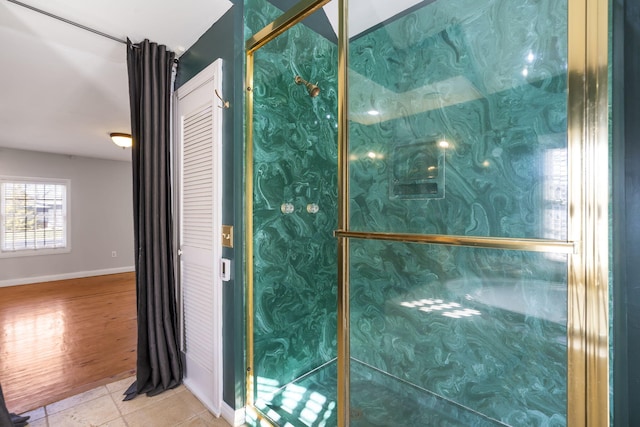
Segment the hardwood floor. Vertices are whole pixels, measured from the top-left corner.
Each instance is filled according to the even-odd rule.
[[[0,380],[10,412],[20,413],[40,407],[117,380],[129,377],[135,373],[137,332],[136,317],[135,273],[118,274],[1,288],[0,290]]]

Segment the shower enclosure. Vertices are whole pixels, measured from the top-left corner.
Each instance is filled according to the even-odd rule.
[[[252,145],[248,147],[248,167],[252,188],[247,190],[248,221],[251,221],[252,240],[248,242],[253,260],[250,286],[249,357],[252,361],[248,385],[255,407],[281,425],[317,425],[323,419],[329,425],[336,425],[336,314],[337,276],[336,269],[337,247],[333,232],[337,227],[337,40],[328,40],[300,22],[255,52],[253,59],[252,108]],[[258,0],[247,3],[249,23],[263,27],[283,13],[267,2]]]
[[[593,425],[608,419],[608,408],[586,409],[586,402],[607,394],[608,298],[595,284],[606,283],[607,238],[595,237],[607,214],[592,219],[587,212],[606,209],[606,177],[593,178],[607,156],[606,115],[585,115],[588,106],[606,114],[606,72],[586,72],[590,53],[601,53],[586,40],[585,20],[606,3],[545,0],[426,1],[402,0],[303,1],[285,11],[276,7],[285,1],[249,0],[245,3],[247,50],[247,366],[248,401],[256,425],[301,426],[538,426]]]

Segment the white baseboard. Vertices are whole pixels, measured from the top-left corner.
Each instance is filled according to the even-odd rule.
[[[239,409],[235,410],[229,406],[226,402],[222,401],[221,409],[222,417],[229,423],[235,427],[240,426],[245,423],[245,408],[243,407]]]
[[[89,271],[77,272],[54,275],[34,277],[14,279],[4,280],[0,281],[0,287],[4,287],[21,285],[37,283],[71,279],[88,277],[104,275],[121,273],[135,271],[135,266],[126,266],[128,267],[123,267]]]

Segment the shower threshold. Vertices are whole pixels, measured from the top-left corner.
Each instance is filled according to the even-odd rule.
[[[352,359],[351,366],[351,390],[350,427],[390,427],[394,426],[421,427],[493,427],[506,425],[441,397],[384,373]],[[279,427],[337,427],[337,363],[333,360],[272,393],[267,399],[258,400],[255,407]],[[253,425],[259,425],[254,421]]]

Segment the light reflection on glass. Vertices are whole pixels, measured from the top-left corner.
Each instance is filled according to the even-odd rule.
[[[443,316],[453,318],[458,318],[469,317],[477,315],[481,315],[481,312],[477,310],[462,307],[461,304],[454,302],[445,302],[441,299],[436,299],[429,298],[418,300],[401,302],[400,305],[407,308],[417,308],[420,312],[431,313],[438,312]]]
[[[307,407],[306,407],[301,411],[300,418],[305,424],[310,425],[314,423],[318,417],[318,414],[313,411],[313,410]]]
[[[560,240],[564,240],[568,226],[568,214],[567,210],[568,190],[568,169],[567,148],[546,149],[544,156],[543,198],[544,214],[544,230],[542,230],[543,237],[549,239]]]
[[[293,383],[280,387],[278,382],[269,378],[257,377],[257,388],[259,397],[255,406],[272,420],[277,422],[282,419],[282,415],[277,412],[274,408],[279,397],[281,398],[279,406],[280,410],[285,412],[295,417],[301,421],[301,425],[318,427],[327,426],[327,421],[333,413],[336,405],[334,401],[330,401],[327,397],[322,394]],[[292,426],[291,422],[286,422],[284,426]]]
[[[460,318],[473,316],[476,315],[481,315],[481,312],[477,310],[465,308],[465,309],[458,310],[445,312],[442,315],[446,317],[456,318]]]
[[[281,417],[280,416],[278,413],[271,409],[270,409],[265,413],[274,421],[279,421]]]
[[[535,57],[535,56],[532,51],[529,51],[528,55],[527,55],[526,59],[528,63],[532,63],[534,61]]]
[[[272,396],[277,393],[280,387],[280,385],[278,381],[269,378],[257,377],[257,383],[256,387],[258,396],[262,396],[266,400],[270,400],[274,397]]]

